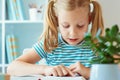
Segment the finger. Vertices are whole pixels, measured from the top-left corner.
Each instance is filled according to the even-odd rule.
[[[66,68],[70,76],[74,76],[74,73],[72,71],[71,72],[69,68]]]
[[[52,72],[52,76],[58,76],[58,74],[55,68],[53,68]]]
[[[71,72],[75,75],[73,76],[80,76],[80,75],[77,70],[78,69],[75,69]]]
[[[60,66],[62,70],[63,76],[66,76],[68,73],[67,68],[63,65]]]
[[[74,74],[75,73],[77,72],[76,68],[71,70]]]
[[[72,70],[76,69],[79,65],[80,67],[80,62],[78,61],[74,64],[70,65],[69,69]]]
[[[73,64],[68,67],[70,70],[74,70],[76,68],[75,64]]]
[[[80,74],[78,73],[74,73],[74,76],[80,76]]]
[[[56,70],[58,74],[58,76],[63,76],[62,68],[63,69],[60,65],[58,66],[56,66]]]

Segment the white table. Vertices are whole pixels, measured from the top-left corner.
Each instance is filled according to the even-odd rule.
[[[12,76],[11,75],[10,80],[86,80],[82,77],[57,77],[49,76],[45,77],[41,76],[31,76],[17,77],[18,76],[14,77],[16,76]]]

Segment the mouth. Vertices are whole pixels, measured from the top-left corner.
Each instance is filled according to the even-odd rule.
[[[75,42],[79,39],[69,39],[70,42]]]

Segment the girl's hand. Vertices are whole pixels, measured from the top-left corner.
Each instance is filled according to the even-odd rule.
[[[49,76],[74,76],[73,72],[71,71],[69,71],[71,70],[63,65],[59,65],[57,66],[46,66],[44,69],[44,75]]]
[[[76,73],[85,77],[85,78],[89,78],[90,73],[90,69],[86,67],[79,62],[76,62],[76,63],[69,66],[69,69],[75,74]]]
[[[76,62],[76,63],[69,66],[69,69],[74,73],[79,73],[77,74],[81,75],[81,73],[84,67],[80,62]]]

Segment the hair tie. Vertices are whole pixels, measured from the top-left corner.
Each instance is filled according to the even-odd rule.
[[[90,0],[90,12],[92,13],[94,9],[94,6],[92,2],[94,0]],[[91,33],[92,27],[92,20],[88,26],[88,33]]]
[[[90,2],[90,12],[93,12],[94,8],[94,6],[92,2]],[[91,0],[91,1],[92,1],[93,0]]]
[[[49,0],[52,1],[55,3],[57,1],[55,0]]]

